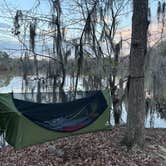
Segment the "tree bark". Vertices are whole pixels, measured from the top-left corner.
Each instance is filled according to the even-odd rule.
[[[144,132],[145,110],[145,106],[144,85],[144,61],[146,53],[147,47],[147,40],[148,18],[147,20],[148,12],[148,0],[133,0],[133,7],[132,28],[132,36],[131,40],[130,57],[129,71],[128,88],[128,108],[127,125],[127,129],[126,134],[123,140],[123,142],[129,148],[130,148],[135,144],[136,144],[141,147],[143,147],[144,143]]]

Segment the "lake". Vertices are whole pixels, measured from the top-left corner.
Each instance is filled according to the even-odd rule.
[[[1,76],[0,89],[0,93],[6,93],[13,92],[15,97],[18,98],[23,99],[26,97],[20,95],[22,91],[25,91],[25,83],[22,77],[21,76],[17,76],[11,77],[7,84],[3,85],[2,83],[6,81],[3,81],[6,79],[5,76]],[[149,112],[148,112],[145,123],[145,127],[164,128],[166,128],[166,119],[162,118],[158,112],[154,111],[153,114]],[[33,80],[33,76],[31,76],[31,84],[29,87],[29,89],[26,89],[27,93],[27,99],[29,99],[31,98],[30,91],[31,93],[31,88],[34,88],[35,93],[37,90],[36,86],[36,82]],[[65,91],[67,91],[71,90],[71,80],[70,76],[67,76],[66,78],[66,82],[64,88]],[[124,104],[123,103],[122,111],[121,122],[124,123],[126,122],[127,116],[127,112],[126,112]],[[83,83],[82,79],[79,79],[78,84],[78,90],[83,91],[86,89],[83,87]],[[113,114],[111,110],[111,116],[110,121],[112,125],[114,125]],[[83,93],[79,93],[81,94],[76,97],[79,98],[84,97]],[[47,94],[51,95],[53,94],[49,93]],[[49,100],[46,100],[45,98],[45,100],[49,102]],[[28,91],[29,93],[29,98],[28,95]],[[45,97],[47,96],[45,95],[44,95]]]
[[[25,82],[21,76],[15,76],[8,78],[4,77],[6,76],[1,76],[0,79],[0,93],[8,93],[13,92],[15,97],[21,99],[31,100],[35,101],[35,99],[32,99],[31,90],[33,88],[34,88],[34,92],[37,92],[36,84],[38,84],[33,80],[33,76],[29,77],[31,78],[31,83],[29,87],[27,88],[26,89]],[[157,128],[166,128],[166,118],[161,117],[160,113],[155,111],[152,113],[149,111],[146,118],[145,123],[145,127],[148,128],[152,127]],[[83,89],[83,83],[82,79],[79,79],[78,84],[78,90],[82,91],[82,92],[77,94],[77,98],[80,98],[85,96],[85,94],[83,92],[85,89],[84,87]],[[125,124],[127,119],[127,113],[125,107],[124,103],[122,107],[121,124]],[[66,79],[67,80],[64,87],[64,90],[67,91],[71,90],[71,80],[69,75]],[[47,102],[51,101],[51,98],[48,96],[52,96],[52,93],[47,93],[42,99],[45,101],[43,102]],[[113,113],[111,109],[110,111],[110,122],[113,126],[114,124]],[[0,146],[1,148],[1,144],[4,143],[2,138],[0,135]],[[21,93],[24,92],[25,92],[26,90],[26,96]],[[48,91],[50,90],[48,89],[47,89]],[[44,90],[43,91],[44,93]]]

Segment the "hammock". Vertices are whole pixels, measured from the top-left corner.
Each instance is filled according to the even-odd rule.
[[[70,102],[51,104],[45,104],[30,102],[13,98],[12,93],[6,94],[0,94],[0,130],[4,132],[6,141],[16,149],[21,149],[21,148],[36,144],[43,143],[47,141],[55,140],[62,137],[91,132],[102,130],[112,129],[108,122],[109,120],[110,105],[111,105],[110,99],[109,92],[105,90],[106,91],[98,91],[91,96]]]

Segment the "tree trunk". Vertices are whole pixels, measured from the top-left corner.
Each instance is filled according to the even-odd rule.
[[[132,36],[131,40],[130,59],[129,69],[128,96],[128,108],[127,125],[127,129],[126,134],[123,140],[123,142],[128,148],[132,148],[133,145],[136,144],[141,147],[143,147],[144,143],[144,130],[145,110],[145,106],[144,85],[144,60],[147,48],[147,36],[148,22],[147,18],[148,8],[148,0],[133,0],[133,7],[132,28]]]

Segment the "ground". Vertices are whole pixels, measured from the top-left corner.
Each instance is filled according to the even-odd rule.
[[[81,165],[86,166],[134,166],[166,166],[166,129],[146,129],[146,134],[145,145],[144,150],[139,149],[138,147],[134,147],[131,151],[127,152],[126,146],[121,146],[120,142],[123,137],[125,131],[125,127],[118,127],[110,131],[106,131],[69,137],[60,139],[56,141],[34,146],[20,150],[16,151],[10,146],[0,149],[0,166],[77,166]],[[55,151],[54,144],[56,148]]]

